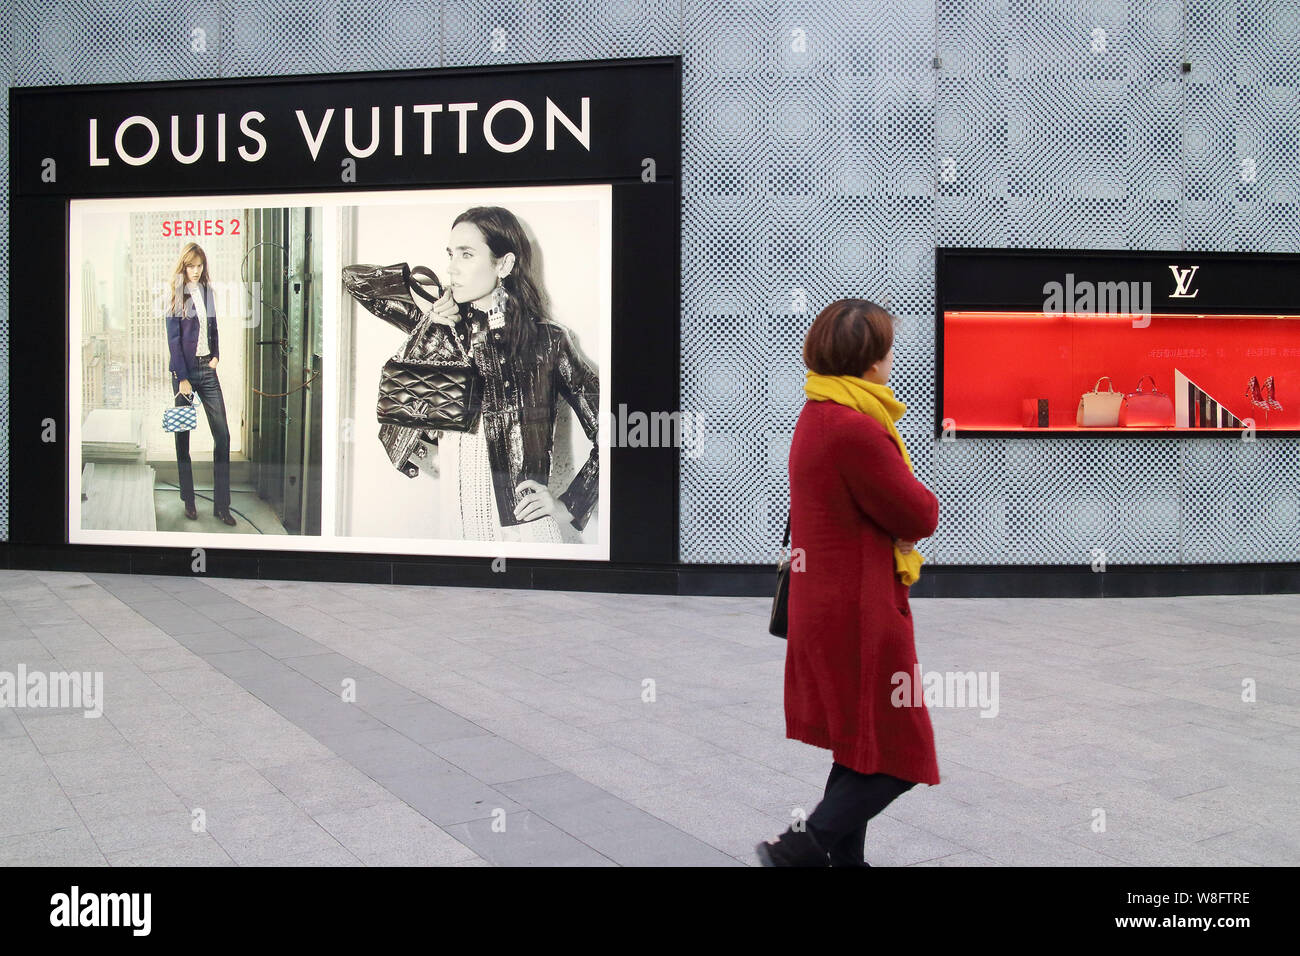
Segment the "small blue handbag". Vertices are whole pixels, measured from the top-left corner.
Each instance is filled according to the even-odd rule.
[[[197,426],[197,409],[202,404],[197,392],[191,392],[191,400],[188,404],[168,407],[164,412],[162,418],[164,431],[173,433],[177,432],[194,430]]]

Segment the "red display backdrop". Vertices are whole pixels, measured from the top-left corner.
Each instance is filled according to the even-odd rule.
[[[1046,315],[1041,311],[950,311],[942,312],[943,329],[941,417],[958,431],[1085,432],[1097,430],[1076,424],[1082,394],[1092,391],[1100,378],[1108,375],[1116,392],[1133,393],[1144,376],[1149,376],[1174,407],[1173,424],[1157,426],[1128,425],[1126,431],[1149,433],[1241,429],[1246,418],[1260,431],[1300,429],[1300,316],[1154,314],[1149,321],[1129,315]],[[1046,427],[1037,425],[1039,401],[1046,399]]]

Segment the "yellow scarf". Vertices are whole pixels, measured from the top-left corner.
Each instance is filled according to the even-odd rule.
[[[914,470],[905,444],[895,425],[906,410],[906,405],[897,399],[888,386],[870,382],[859,377],[847,375],[829,376],[808,371],[804,391],[809,400],[828,400],[854,409],[875,419],[884,425],[900,450],[909,470]],[[894,550],[895,568],[904,584],[909,586],[918,580],[924,557],[915,547],[908,553],[902,553],[895,543]]]

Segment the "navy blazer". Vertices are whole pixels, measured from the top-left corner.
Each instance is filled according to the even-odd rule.
[[[170,356],[169,368],[176,380],[192,378],[197,369],[195,363],[198,341],[198,320],[197,311],[191,296],[187,291],[184,297],[183,316],[170,310],[165,320]],[[217,325],[213,293],[210,284],[203,287],[205,301],[208,348],[211,355],[219,358]]]

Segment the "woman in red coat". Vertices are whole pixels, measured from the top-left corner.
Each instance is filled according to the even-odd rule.
[[[795,427],[789,459],[792,553],[796,556],[790,577],[788,641],[785,675],[787,737],[831,750],[833,762],[823,799],[804,825],[795,825],[775,842],[758,844],[758,856],[765,866],[864,866],[866,822],[915,783],[940,783],[930,719],[922,701],[914,700],[910,685],[919,673],[908,596],[923,559],[913,545],[936,531],[938,499],[913,476],[907,451],[894,425],[906,409],[887,386],[892,363],[893,318],[883,308],[864,300],[842,300],[827,307],[815,320],[804,342],[808,398]]]

